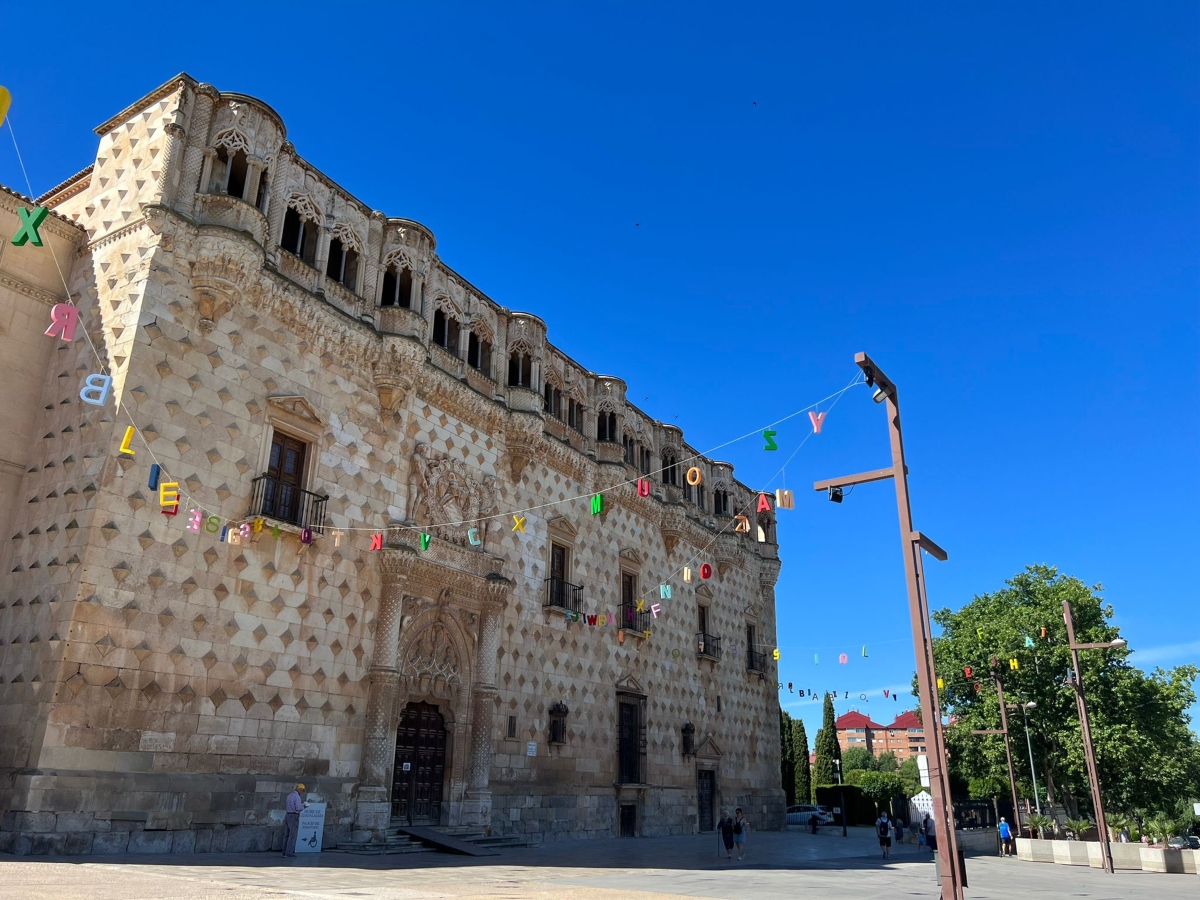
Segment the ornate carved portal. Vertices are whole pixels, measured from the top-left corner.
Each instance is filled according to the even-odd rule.
[[[451,565],[402,544],[402,533],[397,529],[378,558],[383,582],[375,649],[370,669],[366,732],[355,819],[356,825],[380,839],[400,800],[403,815],[450,825],[488,825],[490,820],[490,776],[493,734],[492,714],[499,642],[499,617],[513,582],[495,572],[485,575],[465,570],[472,561],[486,564],[476,570],[485,572],[490,556],[450,546]],[[420,752],[401,723],[414,704],[436,709],[444,726],[443,777],[431,763],[418,784],[405,776],[403,762],[417,763],[401,756]],[[439,780],[440,788],[435,792],[429,779]],[[441,482],[432,478],[428,487],[436,488]]]
[[[478,531],[475,537],[484,547],[493,522],[485,517],[496,513],[494,480],[479,478],[465,462],[437,452],[425,444],[418,444],[414,450],[408,481],[408,521],[428,527],[440,538],[459,545],[470,545],[469,532],[472,527]]]

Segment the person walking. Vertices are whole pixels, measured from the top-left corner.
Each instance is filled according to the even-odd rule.
[[[889,858],[892,841],[891,835],[892,827],[890,820],[885,810],[876,821],[876,825],[880,847],[882,851],[882,855],[885,860]]]
[[[1011,828],[1004,817],[1001,817],[998,825],[998,830],[1001,843],[1001,855],[1005,857],[1016,854],[1012,850],[1012,835]]]
[[[719,821],[717,827],[726,851],[728,859],[732,860],[732,852],[734,844],[734,821],[729,815],[728,810],[723,810],[721,819]]]
[[[898,846],[904,844],[905,828],[903,821],[898,817],[894,822],[895,839]]]
[[[937,854],[937,846],[936,827],[934,821],[931,816],[927,813],[924,820],[924,827],[926,840],[926,844],[929,848],[931,853]]]
[[[298,834],[300,814],[305,806],[301,794],[306,788],[303,783],[297,783],[293,791],[287,796],[285,810],[285,820],[286,836],[282,855],[286,858],[292,858],[296,856],[296,845]]]
[[[746,838],[749,827],[748,821],[744,817],[741,807],[735,810],[735,817],[733,825],[733,838],[738,850],[738,861],[744,858]]]

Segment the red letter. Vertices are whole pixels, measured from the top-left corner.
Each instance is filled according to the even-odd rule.
[[[712,566],[706,563],[701,565],[700,570],[700,578],[706,580],[712,578]]]
[[[648,480],[639,478],[637,481],[637,492],[639,496],[644,497],[650,496],[650,492],[651,486]]]
[[[771,510],[770,502],[765,494],[760,494],[756,511],[760,513],[762,512]]]
[[[371,543],[370,550],[372,551],[381,550],[383,546],[383,541],[384,535],[381,533],[371,535]]]

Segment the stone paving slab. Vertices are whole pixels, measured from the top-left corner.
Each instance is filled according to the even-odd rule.
[[[847,839],[831,830],[815,836],[798,832],[750,834],[743,863],[719,857],[714,835],[626,840],[567,841],[514,851],[486,860],[434,854],[366,859],[329,854],[285,860],[272,853],[41,860],[0,856],[0,895],[6,900],[50,900],[54,898],[97,900],[286,900],[291,897],[330,900],[364,897],[392,900],[658,900],[682,897],[793,900],[798,896],[843,898],[939,898],[930,855],[911,845],[893,848],[892,860],[882,861],[871,829],[854,829]],[[985,856],[968,858],[968,900],[1142,900],[1193,900],[1200,895],[1200,876],[1128,872],[1111,875],[1090,868],[1058,866]]]

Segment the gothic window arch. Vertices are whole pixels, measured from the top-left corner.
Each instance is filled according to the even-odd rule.
[[[243,134],[235,129],[225,131],[214,140],[213,147],[215,154],[209,181],[205,193],[222,193],[244,199],[248,175],[249,143]]]
[[[412,308],[413,279],[411,269],[403,264],[393,261],[386,265],[383,274],[380,302],[381,307]]]
[[[637,450],[637,445],[631,432],[627,430],[623,433],[622,442],[625,462],[629,465],[635,465]]]
[[[664,483],[671,485],[679,485],[679,474],[678,457],[674,449],[667,448],[663,451],[661,462],[661,476]]]
[[[730,510],[730,499],[729,492],[723,482],[719,482],[714,486],[713,495],[713,509],[714,515],[718,516],[727,517],[731,515]]]
[[[452,315],[448,314],[443,304],[439,304],[434,313],[433,326],[433,342],[457,357],[459,353],[461,326],[459,320]]]
[[[561,421],[564,419],[563,394],[561,377],[552,370],[545,375],[544,382],[544,409],[547,414]]]
[[[359,263],[363,248],[362,241],[349,225],[340,221],[334,228],[331,236],[326,275],[350,290],[357,293],[359,272],[360,267]]]
[[[468,364],[489,378],[493,378],[492,369],[492,363],[493,337],[491,332],[483,322],[477,322],[472,325],[468,335],[468,343],[467,360]]]
[[[577,395],[573,395],[569,393],[567,399],[566,407],[567,415],[566,419],[568,426],[581,433],[584,431],[584,403]]]
[[[308,196],[303,194],[294,193],[288,198],[280,247],[311,266],[315,264],[321,217],[320,211]]]
[[[523,341],[517,340],[510,345],[509,360],[508,385],[529,388],[533,388],[533,352],[531,347]]]

